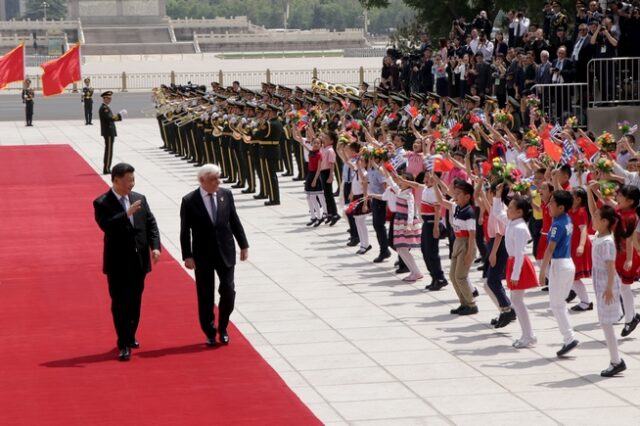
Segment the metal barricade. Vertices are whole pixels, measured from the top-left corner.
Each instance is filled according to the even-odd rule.
[[[290,86],[310,87],[313,76],[325,81],[358,87],[363,80],[370,84],[374,83],[380,74],[380,68],[365,68],[361,67],[350,69],[322,69],[288,70],[240,71],[191,72],[126,73],[94,74],[88,73],[82,76],[91,78],[93,87],[97,90],[130,91],[146,91],[164,84],[185,84],[190,83],[200,85],[205,85],[209,91],[211,82],[216,81],[225,86],[230,86],[233,81],[239,81],[243,87],[251,89],[260,89],[263,82],[268,82]],[[22,87],[22,82],[16,82],[7,86],[3,92],[19,91]],[[30,76],[34,83],[34,89],[40,90],[40,73]],[[66,91],[71,93],[72,89],[70,85]]]
[[[589,61],[587,66],[589,107],[635,105],[640,104],[640,57],[620,57],[616,58],[594,59]]]
[[[587,123],[587,83],[568,83],[566,84],[540,84],[533,86],[532,90],[540,98],[541,102],[540,108],[544,115],[551,121],[563,124],[568,117],[574,116],[577,118],[579,127],[585,127]]]

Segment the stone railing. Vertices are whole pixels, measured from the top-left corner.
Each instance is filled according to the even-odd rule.
[[[15,34],[11,36],[0,36],[0,46],[5,47],[13,47],[17,46],[20,42],[24,42],[25,44],[29,46],[33,44],[33,38],[32,34],[26,35],[19,35]]]
[[[181,19],[170,19],[169,23],[175,28],[243,28],[248,29],[250,24],[246,16],[237,16],[239,17],[227,18],[218,17],[213,19],[195,19],[191,18]]]
[[[204,34],[198,33],[198,40],[201,45],[209,43],[240,44],[256,43],[257,42],[262,44],[269,43],[293,42],[293,43],[316,42],[350,41],[359,42],[365,40],[362,32],[337,32],[321,31],[317,32],[313,31],[285,31],[281,32],[269,32],[258,34],[218,34],[212,33]]]
[[[0,21],[0,31],[18,31],[23,30],[30,31],[56,29],[70,29],[74,30],[78,29],[79,21],[73,20],[12,20],[8,21]]]

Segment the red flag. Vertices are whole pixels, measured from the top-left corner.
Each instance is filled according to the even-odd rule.
[[[482,121],[480,117],[473,113],[470,113],[470,115],[469,119],[471,124],[475,124],[483,122]]]
[[[555,163],[559,162],[562,156],[563,151],[561,147],[557,145],[547,138],[543,140],[544,147],[544,151]]]
[[[0,90],[12,82],[24,80],[24,44],[21,44],[0,58]]]
[[[591,159],[598,151],[599,153],[599,148],[595,143],[591,142],[588,138],[583,137],[579,137],[576,142],[579,147],[584,151],[585,155],[588,159]]]
[[[442,158],[435,158],[434,161],[433,171],[436,172],[448,172],[454,169],[454,165],[450,160]]]
[[[81,80],[80,59],[80,45],[77,44],[59,58],[49,61],[41,65],[44,72],[42,76],[43,92],[43,96],[48,96],[57,95],[63,92],[66,86],[74,82]]]
[[[451,129],[450,132],[454,137],[457,136],[458,133],[463,127],[462,123],[457,122]]]
[[[435,139],[440,139],[442,136],[441,132],[437,130],[434,130],[432,134]]]
[[[529,146],[526,150],[526,157],[531,159],[532,158],[536,158],[539,156],[539,152],[537,147],[533,146]]]
[[[488,176],[490,173],[492,167],[491,163],[487,161],[483,161],[482,166],[482,172],[483,176]]]
[[[544,129],[540,135],[541,139],[544,140],[549,139],[550,137],[550,130],[554,128],[553,127],[551,124],[548,124],[546,128]]]
[[[471,138],[467,136],[465,136],[461,138],[460,143],[467,151],[471,151],[475,149],[476,147],[476,142]]]

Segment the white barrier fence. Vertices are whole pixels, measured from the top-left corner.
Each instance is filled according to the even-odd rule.
[[[371,84],[380,76],[380,68],[365,68],[361,67],[350,69],[319,69],[315,68],[304,70],[274,70],[238,72],[234,71],[202,72],[192,72],[130,73],[96,74],[82,76],[92,78],[92,86],[97,90],[110,90],[123,92],[132,91],[148,91],[163,84],[184,84],[190,83],[210,87],[211,82],[216,81],[224,86],[231,86],[233,81],[239,81],[244,88],[259,89],[264,81],[289,86],[310,87],[312,78],[317,78],[321,80],[333,83],[356,86],[364,81]],[[17,82],[9,85],[1,93],[14,93],[22,89],[22,82]],[[40,74],[29,76],[36,91],[41,89]],[[75,88],[68,86],[67,91],[72,92]]]

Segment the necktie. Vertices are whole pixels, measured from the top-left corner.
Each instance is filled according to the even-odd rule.
[[[521,36],[521,24],[519,20],[517,25],[515,37],[517,38]]]
[[[580,38],[577,43],[574,49],[573,54],[573,58],[576,62],[578,60],[578,56],[582,45],[584,40],[584,38]]]
[[[120,202],[126,214],[127,212],[126,199],[123,195],[121,198],[120,196]],[[131,224],[133,225],[133,218],[132,216],[128,216],[128,218]]]
[[[213,197],[215,195],[211,193],[208,194],[208,195],[211,208],[211,217],[212,221],[215,225],[216,222],[217,212],[216,204]]]

